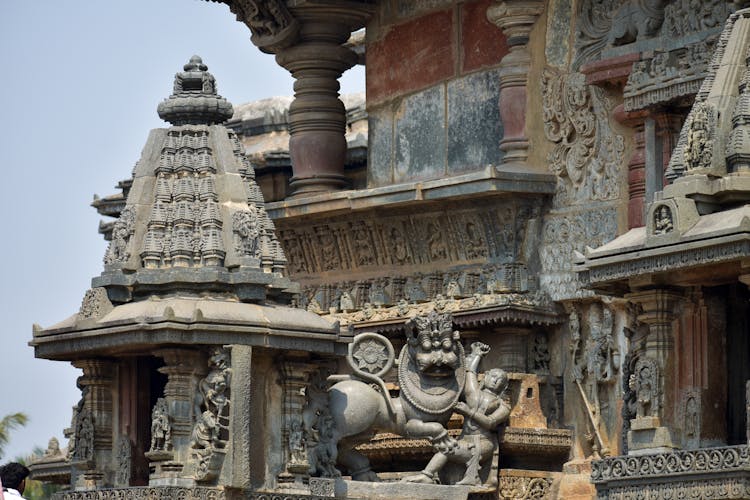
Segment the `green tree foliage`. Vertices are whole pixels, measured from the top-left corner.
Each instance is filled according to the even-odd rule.
[[[4,456],[4,449],[10,439],[10,432],[14,429],[25,425],[28,421],[28,417],[25,413],[18,412],[18,413],[7,415],[0,420],[0,457]]]

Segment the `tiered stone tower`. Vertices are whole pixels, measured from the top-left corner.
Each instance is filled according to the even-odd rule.
[[[221,124],[232,115],[232,105],[217,94],[215,79],[197,55],[175,77],[173,94],[158,106],[159,115],[173,126],[152,131],[135,169],[130,190],[105,256],[104,272],[95,279],[78,313],[46,330],[36,326],[32,343],[37,357],[70,361],[84,372],[78,381],[83,396],[74,410],[69,455],[44,464],[46,476],[70,481],[72,499],[94,489],[101,496],[125,487],[150,486],[128,491],[128,495],[154,497],[224,497],[227,488],[274,487],[278,479],[294,481],[287,469],[289,435],[303,402],[299,389],[307,373],[343,346],[338,325],[306,311],[289,306],[298,287],[283,276],[286,261],[262,197],[236,135]]]

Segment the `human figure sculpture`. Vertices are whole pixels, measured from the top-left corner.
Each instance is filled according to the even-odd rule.
[[[420,473],[406,478],[406,482],[433,483],[438,482],[438,474],[448,462],[456,462],[466,466],[463,478],[455,484],[477,486],[483,485],[479,472],[490,467],[493,456],[498,448],[497,427],[508,419],[511,410],[510,406],[502,397],[508,385],[508,377],[504,370],[495,368],[486,372],[483,382],[478,382],[477,371],[481,358],[490,350],[488,345],[475,341],[471,347],[472,351],[466,358],[467,374],[462,400],[456,404],[454,410],[464,416],[463,428],[456,447],[446,452],[438,451]],[[491,487],[497,486],[497,478],[489,474],[484,486]]]
[[[151,442],[150,451],[170,450],[172,445],[171,440],[171,428],[166,401],[165,399],[159,398],[156,403],[152,412],[151,437]]]

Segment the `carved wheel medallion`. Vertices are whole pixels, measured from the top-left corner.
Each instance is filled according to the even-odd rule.
[[[388,339],[381,335],[374,333],[364,333],[356,336],[352,342],[349,349],[348,361],[355,373],[364,373],[368,375],[380,378],[384,376],[392,367],[395,360],[395,353],[392,345]]]
[[[443,415],[454,407],[463,391],[465,380],[465,356],[463,346],[457,342],[458,358],[461,362],[455,371],[455,376],[447,378],[429,378],[420,373],[412,357],[408,352],[408,345],[403,347],[399,357],[398,370],[398,378],[401,394],[409,403],[422,412],[433,415]]]

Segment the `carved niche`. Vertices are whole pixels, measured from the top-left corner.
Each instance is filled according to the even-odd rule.
[[[667,204],[663,204],[653,209],[653,219],[654,235],[670,233],[674,230],[675,225],[671,208]]]
[[[608,113],[612,106],[603,89],[585,84],[585,75],[578,73],[564,75],[547,68],[541,80],[545,137],[556,145],[548,156],[549,168],[558,176],[558,191],[556,195],[556,206],[616,199],[619,195],[619,172],[623,160],[624,142],[623,137],[613,132],[608,122]]]

